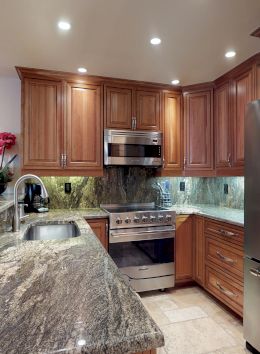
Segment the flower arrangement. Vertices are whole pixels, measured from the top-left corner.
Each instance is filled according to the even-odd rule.
[[[1,160],[0,167],[0,183],[2,186],[2,192],[0,187],[0,194],[5,190],[7,183],[11,181],[13,177],[13,173],[10,169],[10,165],[14,160],[17,156],[17,154],[15,154],[4,166],[4,158],[6,149],[11,149],[12,146],[15,145],[16,141],[16,136],[11,133],[4,132],[0,133],[0,162]]]

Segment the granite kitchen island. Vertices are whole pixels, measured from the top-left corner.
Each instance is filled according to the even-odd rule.
[[[0,236],[0,352],[9,354],[16,353],[22,354],[53,353],[85,353],[96,354],[100,353],[117,354],[141,352],[147,350],[163,346],[164,342],[163,334],[149,315],[136,294],[125,282],[116,266],[96,237],[83,217],[85,212],[63,211],[65,212],[50,212],[44,215],[33,215],[22,227],[21,232],[15,233],[6,233]],[[80,236],[60,241],[23,241],[23,235],[29,225],[40,222],[65,221],[74,221],[80,230]]]

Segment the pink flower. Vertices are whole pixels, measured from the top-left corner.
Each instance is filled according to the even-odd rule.
[[[2,154],[4,149],[4,147],[8,149],[10,149],[14,144],[15,146],[16,140],[16,136],[14,134],[6,132],[2,132],[1,134],[0,132],[0,154]]]

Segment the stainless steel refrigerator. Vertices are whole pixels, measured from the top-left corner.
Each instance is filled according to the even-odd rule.
[[[245,124],[245,254],[244,277],[244,336],[246,340],[247,348],[255,352],[260,351],[260,100],[256,100],[248,104],[246,113]]]

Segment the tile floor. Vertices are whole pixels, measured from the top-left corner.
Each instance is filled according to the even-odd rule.
[[[229,312],[210,296],[202,289],[196,286],[169,290],[165,292],[154,291],[141,294],[142,302],[163,332],[165,337],[165,347],[156,350],[158,354],[204,354],[208,353],[221,354],[236,354],[249,353],[245,348],[245,342],[243,338],[243,334],[242,321]]]

